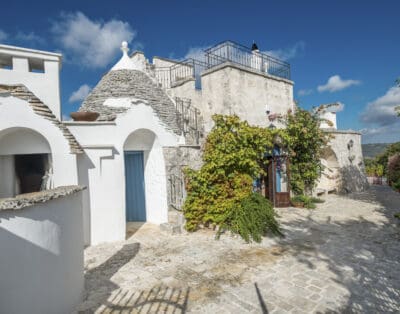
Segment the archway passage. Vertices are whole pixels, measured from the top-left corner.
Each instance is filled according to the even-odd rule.
[[[24,128],[11,128],[0,132],[0,197],[13,197],[18,194],[35,192],[46,189],[51,187],[51,150],[48,141],[40,134],[32,129]]]
[[[321,174],[320,180],[319,181],[318,188],[322,190],[327,193],[337,192],[339,187],[339,165],[337,157],[335,153],[331,147],[326,147],[322,153],[321,162],[324,168]]]

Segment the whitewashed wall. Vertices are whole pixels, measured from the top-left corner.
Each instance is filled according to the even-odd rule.
[[[71,313],[82,299],[84,285],[83,262],[83,238],[81,192],[18,210],[12,210],[0,211],[0,272],[1,276],[0,285],[0,313],[15,314],[25,313],[38,314]]]
[[[10,56],[12,59],[12,69],[0,69],[0,84],[23,84],[47,105],[48,105],[54,114],[60,119],[61,114],[60,99],[60,91],[59,70],[61,66],[61,54],[52,53],[10,46],[0,45],[0,58]],[[43,73],[31,72],[29,62],[32,62],[33,59],[36,63],[39,59],[43,64],[44,69]]]
[[[126,226],[125,179],[124,150],[144,148],[145,152],[146,163],[145,174],[147,221],[158,224],[167,222],[168,216],[166,181],[162,146],[177,146],[181,138],[170,131],[162,124],[150,106],[143,104],[139,104],[134,106],[124,114],[119,115],[115,123],[67,123],[68,127],[85,150],[85,157],[79,158],[79,184],[89,186],[84,197],[85,205],[84,221],[85,229],[85,243],[90,244],[117,241],[125,239]],[[114,106],[119,106],[118,99],[113,99]]]
[[[74,185],[78,184],[77,164],[76,155],[70,153],[70,148],[68,142],[63,135],[60,129],[47,120],[33,112],[28,102],[14,97],[0,97],[0,155],[26,154],[37,153],[47,153],[51,150],[51,155],[54,175],[53,179],[55,187],[66,185]],[[0,175],[0,181],[3,181]]]

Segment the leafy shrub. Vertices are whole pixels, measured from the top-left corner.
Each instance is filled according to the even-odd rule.
[[[247,242],[253,240],[256,242],[261,242],[262,236],[269,232],[278,235],[282,235],[276,218],[276,214],[271,203],[261,195],[257,193],[253,193],[241,201],[239,205],[235,207],[229,212],[227,214],[224,221],[221,226],[219,234],[225,230],[229,230],[234,233],[238,234]]]
[[[329,140],[330,136],[320,128],[320,120],[318,116],[300,108],[296,108],[295,113],[289,113],[284,119],[287,128],[283,130],[284,141],[290,153],[290,173],[291,171],[290,183],[292,191],[297,195],[308,193],[314,188],[323,168],[321,161],[322,152]]]
[[[242,121],[236,116],[213,115],[213,120],[215,125],[207,137],[203,157],[204,163],[200,170],[185,169],[185,175],[187,195],[183,209],[186,220],[186,229],[193,232],[201,226],[212,227],[224,225],[228,229],[247,237],[246,242],[251,239],[258,240],[264,233],[264,228],[257,224],[265,222],[247,221],[254,223],[254,227],[240,227],[247,224],[240,217],[247,206],[243,205],[243,201],[251,196],[253,192],[252,180],[265,172],[266,161],[264,157],[267,147],[272,147],[273,137],[281,130],[273,130],[249,125],[246,121]],[[254,214],[249,216],[249,220],[257,217],[263,219],[270,216]],[[266,212],[266,206],[264,201],[262,209]],[[263,231],[257,236],[257,230]]]
[[[293,197],[291,199],[292,204],[293,203],[300,203],[304,204],[304,208],[305,207],[308,209],[315,209],[316,207],[316,203],[322,203],[325,201],[319,198],[306,196],[307,195],[297,195]]]
[[[398,153],[394,155],[390,157],[389,157],[388,161],[387,174],[387,178],[390,185],[397,189],[397,184],[400,183],[400,153]]]

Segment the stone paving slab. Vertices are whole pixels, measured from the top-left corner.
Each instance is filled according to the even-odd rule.
[[[192,234],[172,235],[163,234],[156,226],[145,224],[126,241],[89,247],[85,251],[85,263],[86,295],[85,300],[76,310],[80,313],[329,313],[400,313],[400,226],[392,215],[400,210],[400,195],[385,187],[373,187],[367,192],[344,196],[328,195],[325,202],[315,210],[289,208],[279,209],[280,219],[285,234],[285,238],[265,238],[261,244],[246,244],[239,238],[226,235],[216,241],[212,232],[203,230]]]

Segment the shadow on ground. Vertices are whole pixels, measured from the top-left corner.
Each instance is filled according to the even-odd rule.
[[[102,297],[94,304],[90,303],[90,299],[84,300],[88,302],[89,308],[79,310],[78,313],[121,313],[182,313],[186,312],[190,288],[183,289],[171,288],[164,286],[156,286],[146,291],[138,291],[124,290],[111,281],[112,276],[118,272],[121,268],[135,257],[139,251],[140,247],[139,243],[125,244],[121,249],[102,264],[88,271],[85,275],[85,283],[87,287],[102,286]]]
[[[366,192],[349,195],[346,197],[353,199],[377,204],[376,211],[384,215],[388,221],[384,223],[373,222],[362,216],[352,220],[334,221],[329,217],[323,222],[315,220],[310,212],[306,220],[300,219],[284,223],[283,227],[286,238],[280,240],[282,246],[290,248],[297,260],[311,269],[315,269],[316,262],[324,261],[328,266],[329,270],[336,275],[336,282],[350,293],[347,303],[339,308],[335,308],[337,301],[333,294],[329,304],[332,309],[327,312],[352,313],[400,313],[400,228],[393,214],[400,211],[400,194],[396,193],[387,187],[375,186]]]

